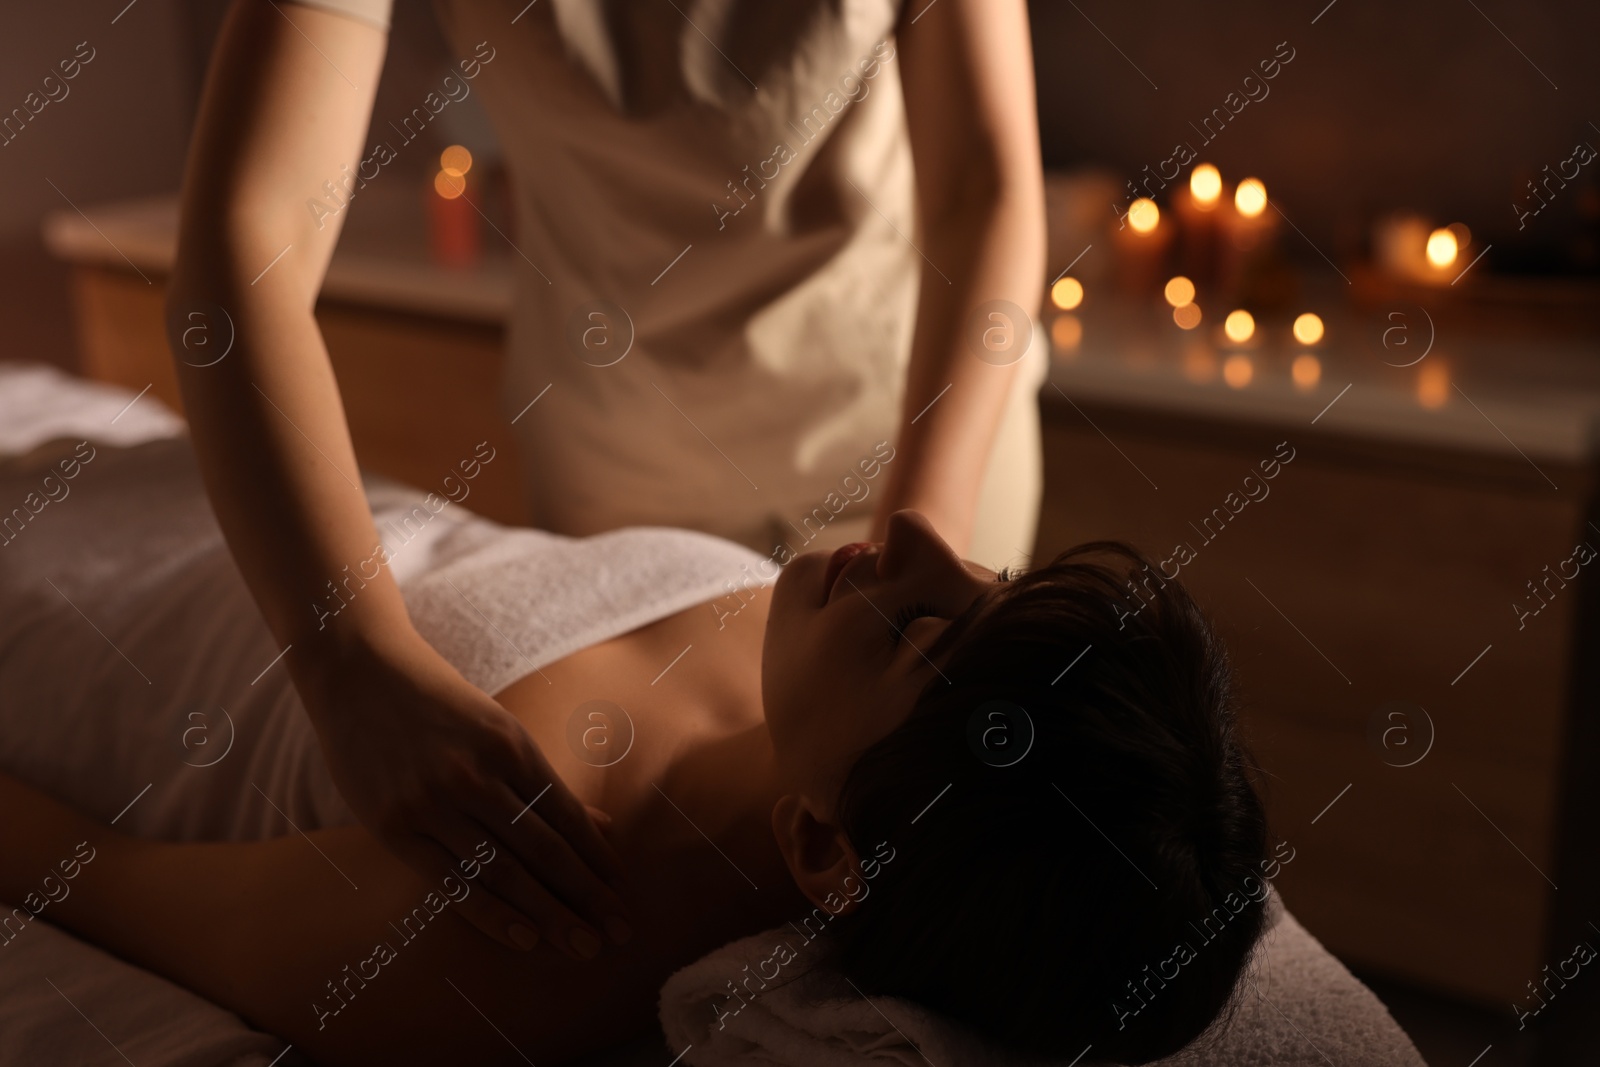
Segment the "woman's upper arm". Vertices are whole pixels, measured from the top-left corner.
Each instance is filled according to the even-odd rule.
[[[227,15],[208,70],[184,180],[182,225],[174,291],[241,293],[282,248],[289,248],[274,270],[294,281],[293,292],[309,305],[318,290],[339,231],[342,213],[320,216],[307,206],[312,200],[328,201],[324,181],[339,187],[357,167],[386,47],[386,34],[374,25],[315,6],[271,0],[235,0]]]
[[[1005,195],[1017,183],[1038,183],[1040,168],[1035,91],[1026,0],[905,0],[896,34],[904,101],[916,172],[917,193],[926,217]]]

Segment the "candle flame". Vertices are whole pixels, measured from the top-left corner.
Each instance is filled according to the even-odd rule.
[[[1456,260],[1459,248],[1456,234],[1449,228],[1440,228],[1433,231],[1429,236],[1426,247],[1426,255],[1430,264],[1439,269],[1447,268]]]
[[[1051,288],[1051,300],[1056,307],[1062,310],[1071,310],[1076,308],[1082,303],[1084,292],[1082,284],[1072,276],[1063,276],[1054,283]]]
[[[466,147],[456,144],[445,148],[440,155],[440,161],[441,169],[446,173],[457,177],[462,176],[469,172],[473,164],[472,155]]]
[[[1139,198],[1130,205],[1127,216],[1129,224],[1137,233],[1146,234],[1154,230],[1158,224],[1160,214],[1157,206],[1154,201],[1148,198]]]
[[[1208,210],[1214,207],[1221,194],[1222,182],[1218,168],[1208,162],[1197,166],[1190,175],[1190,192],[1198,206]]]
[[[1229,313],[1224,322],[1224,332],[1228,339],[1236,343],[1244,343],[1252,337],[1255,331],[1255,323],[1253,317],[1248,311],[1240,309]]]
[[[1235,205],[1241,215],[1248,218],[1256,217],[1263,212],[1267,204],[1267,195],[1264,183],[1255,178],[1248,178],[1240,182],[1235,193]]]
[[[1175,276],[1167,282],[1164,291],[1165,298],[1172,307],[1178,308],[1193,302],[1196,294],[1195,287],[1191,280],[1183,276]]]
[[[1304,345],[1314,345],[1321,340],[1325,332],[1323,321],[1316,314],[1308,312],[1300,315],[1294,321],[1292,329],[1295,340]]]
[[[455,199],[464,193],[466,184],[463,176],[453,174],[446,170],[441,170],[436,174],[433,182],[435,191],[444,199]]]

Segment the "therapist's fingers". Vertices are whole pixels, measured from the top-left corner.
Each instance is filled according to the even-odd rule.
[[[515,805],[515,812],[527,811],[514,824],[519,828],[533,815],[537,816],[567,843],[592,876],[588,880],[591,886],[582,895],[598,898],[603,896],[606,889],[619,890],[623,887],[623,866],[615,851],[586,812],[585,807],[550,767],[530,738],[518,746],[519,765],[505,782],[522,801]]]
[[[469,827],[464,834],[454,830],[441,832],[437,839],[460,860],[464,856],[491,855],[492,859],[477,865],[477,892],[487,901],[481,902],[483,915],[496,919],[502,916],[501,907],[523,917],[519,922],[532,925],[540,940],[572,959],[580,961],[591,959],[598,954],[603,941],[599,931],[572,911],[524,867],[506,843],[481,825],[465,824]],[[514,940],[526,941],[519,933]]]
[[[478,842],[467,843],[465,857],[480,865],[471,878],[460,864],[460,858],[438,841],[421,835],[409,835],[408,841],[387,843],[411,867],[430,879],[439,882],[437,891],[461,917],[488,937],[509,948],[521,951],[531,950],[540,942],[537,923],[485,889],[481,883],[483,872],[497,860],[508,855],[502,848],[486,867],[477,857]],[[481,834],[478,841],[484,841],[486,836]]]
[[[520,801],[508,786],[500,785],[501,796],[494,810],[480,814],[480,820],[490,826],[496,825],[496,817],[510,821],[500,836],[515,853],[522,869],[539,885],[593,927],[604,931],[613,943],[622,944],[632,935],[626,919],[626,908],[614,887],[597,880],[591,867],[585,864],[568,839],[544,820],[541,810],[558,789],[565,792],[565,785],[557,780],[538,802],[530,806]],[[598,832],[586,806],[574,799],[585,825],[598,836]],[[515,906],[525,906],[522,897],[509,898]]]

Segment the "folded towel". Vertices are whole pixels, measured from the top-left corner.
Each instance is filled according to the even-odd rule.
[[[56,368],[43,364],[0,361],[0,455],[22,453],[49,439],[59,437],[87,438],[110,445],[128,446],[183,433],[184,421],[150,394],[71,376]]]
[[[862,995],[835,966],[822,934],[811,942],[790,926],[734,942],[675,973],[662,987],[658,1013],[669,1044],[691,1067],[862,1067],[864,1060],[901,1067],[965,1067],[976,1064],[1032,1067],[1043,1062],[999,1051],[978,1035],[905,999]],[[1274,898],[1270,928],[1240,989],[1234,1014],[1184,1051],[1158,1062],[1173,1067],[1322,1067],[1331,1061],[1345,1067],[1426,1067],[1422,1057],[1376,997],[1300,926]]]

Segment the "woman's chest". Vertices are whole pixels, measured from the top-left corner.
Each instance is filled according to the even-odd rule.
[[[518,680],[496,697],[521,721],[554,770],[584,801],[621,816],[614,808],[630,806],[688,750],[761,723],[760,656],[769,590],[747,591],[736,613],[717,601],[700,604],[610,640],[585,648]]]

